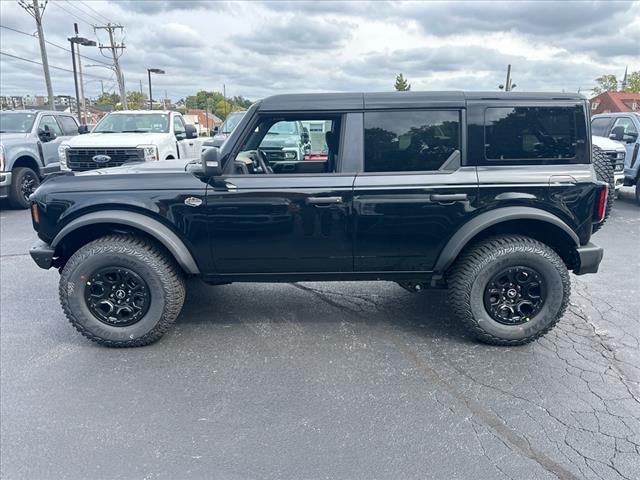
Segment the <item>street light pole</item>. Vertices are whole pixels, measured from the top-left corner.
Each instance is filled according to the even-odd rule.
[[[78,114],[78,119],[82,124],[82,108],[80,100],[80,94],[78,78],[77,74],[76,55],[77,50],[79,55],[79,45],[88,46],[97,46],[96,42],[83,37],[79,37],[76,30],[76,36],[68,38],[71,48],[74,79],[76,97]]]
[[[149,96],[149,106],[150,110],[153,110],[152,97],[151,75],[151,73],[160,74],[164,74],[165,72],[164,70],[156,68],[151,68],[153,69],[147,69],[148,74]]]

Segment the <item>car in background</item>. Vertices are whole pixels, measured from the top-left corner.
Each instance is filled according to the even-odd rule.
[[[623,186],[624,180],[624,164],[626,153],[625,145],[620,142],[604,137],[596,135],[592,135],[592,142],[593,146],[600,148],[610,161],[612,165],[614,176],[614,186],[616,192]]]
[[[605,137],[620,142],[625,146],[626,154],[624,164],[624,186],[636,186],[635,193],[636,198],[640,203],[640,139],[639,135],[640,129],[640,113],[636,112],[615,112],[593,115],[591,121],[592,134]]]
[[[206,142],[206,147],[220,147],[237,126],[245,113],[244,111],[242,112],[233,112],[228,115],[223,123],[220,127],[215,127],[212,131],[212,139]]]
[[[196,127],[187,123],[178,111],[125,111],[111,112],[102,119],[90,133],[60,144],[58,151],[61,170],[82,171],[118,166],[132,162],[180,159],[190,159],[199,157],[201,141],[199,140]]]
[[[58,146],[84,131],[72,115],[64,112],[44,110],[40,111],[0,111],[0,198],[7,198],[13,208],[29,208],[28,198],[38,186],[45,175],[60,169],[58,154]]]

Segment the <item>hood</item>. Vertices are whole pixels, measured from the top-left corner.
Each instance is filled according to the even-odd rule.
[[[599,136],[592,136],[592,144],[604,150],[613,151],[625,151],[625,145],[622,143],[605,137]]]
[[[157,144],[163,141],[167,137],[168,133],[150,133],[92,133],[75,136],[64,142],[72,147],[127,147],[131,148],[145,144]]]
[[[295,147],[298,145],[299,135],[271,135],[267,134],[263,139],[261,143],[261,147],[270,148]]]
[[[119,167],[114,167],[92,170],[81,172],[74,172],[74,176],[85,177],[83,176],[106,175],[131,174],[157,173],[169,173],[184,172],[186,164],[194,159],[178,159],[176,160],[167,160],[143,162],[132,162]]]
[[[0,133],[0,143],[3,144],[19,143],[24,141],[31,134],[27,133]]]

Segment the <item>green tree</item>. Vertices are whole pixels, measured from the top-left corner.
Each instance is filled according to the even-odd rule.
[[[138,91],[128,91],[127,94],[128,109],[133,110],[138,110],[148,108],[148,99],[147,95]]]
[[[408,91],[411,89],[411,85],[409,84],[407,78],[406,80],[401,72],[400,74],[396,76],[396,79],[394,87],[396,91]]]
[[[630,73],[627,78],[627,83],[625,91],[635,93],[640,93],[640,70]]]
[[[111,106],[115,107],[120,101],[120,96],[116,93],[104,93],[96,100],[95,104],[99,106]]]
[[[605,74],[595,79],[597,85],[593,88],[593,92],[597,95],[607,91],[612,91],[614,92],[618,90],[618,82],[616,76],[612,74]]]

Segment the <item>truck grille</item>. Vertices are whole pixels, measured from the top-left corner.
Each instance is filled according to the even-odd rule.
[[[70,169],[74,171],[84,171],[96,169],[120,166],[127,162],[140,161],[144,161],[144,154],[142,149],[132,148],[70,148],[67,152],[67,164]],[[103,163],[97,163],[92,158],[97,155],[105,155],[110,157],[110,161]]]
[[[625,153],[623,152],[609,151],[604,152],[611,161],[611,162],[614,167],[614,172],[624,172],[624,167]]]

